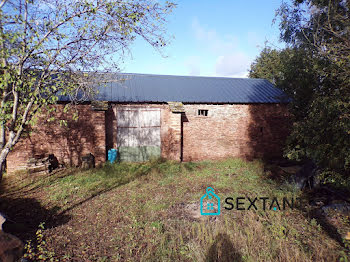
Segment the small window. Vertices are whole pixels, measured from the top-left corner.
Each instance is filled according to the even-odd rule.
[[[198,109],[198,115],[201,116],[208,116],[208,110],[204,110],[200,109],[199,111]]]

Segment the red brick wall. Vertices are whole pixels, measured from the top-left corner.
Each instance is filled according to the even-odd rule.
[[[115,114],[117,107],[148,107],[161,109],[161,145],[162,157],[178,161],[181,159],[181,128],[183,133],[183,161],[192,161],[210,159],[219,159],[229,157],[244,157],[248,158],[273,157],[281,156],[282,150],[290,126],[286,105],[272,104],[228,105],[188,104],[184,105],[186,114],[172,113],[167,104],[113,104],[109,111],[92,111],[90,105],[79,105],[77,109],[79,116],[78,121],[72,120],[72,111],[63,113],[63,105],[56,105],[56,122],[46,122],[47,117],[41,119],[28,137],[23,137],[20,143],[15,146],[14,151],[10,153],[7,161],[8,171],[12,171],[25,165],[28,159],[34,156],[54,154],[58,157],[59,161],[71,165],[80,165],[82,156],[90,152],[96,156],[96,163],[103,163],[106,158],[106,150],[116,146],[117,140],[117,120]],[[208,116],[198,116],[198,109],[208,109]],[[68,121],[68,127],[60,126],[57,122],[60,118]]]
[[[38,120],[37,124],[32,128],[31,132],[23,135],[19,143],[15,146],[13,151],[9,155],[7,159],[7,171],[11,172],[15,170],[22,169],[26,164],[29,158],[45,156],[52,153],[58,158],[59,162],[68,165],[80,165],[82,156],[91,152],[95,157],[96,165],[105,161],[105,111],[92,111],[90,105],[80,105],[71,109],[66,113],[63,112],[64,105],[55,105],[56,112],[51,114],[55,116],[55,121],[47,122],[48,117],[46,116]],[[67,126],[59,125],[59,120],[67,120]],[[77,121],[73,120],[72,117],[75,111],[79,117]]]
[[[188,161],[210,159],[217,159],[229,157],[237,157],[254,158],[267,157],[269,158],[281,156],[284,143],[289,131],[289,127],[288,114],[286,105],[272,104],[217,105],[197,104],[185,105],[186,117],[187,118],[183,124],[184,141],[183,154],[183,160]],[[208,116],[198,116],[198,109],[208,110]]]
[[[163,158],[180,161],[181,149],[181,114],[171,112],[167,104],[162,110],[161,119],[161,141],[162,145],[161,149]]]
[[[188,104],[184,106],[186,113],[182,115],[183,127],[183,161],[192,161],[208,159],[219,159],[229,157],[237,157],[254,158],[267,157],[269,158],[281,156],[284,143],[289,131],[289,124],[287,106],[278,104],[260,104],[228,105]],[[109,111],[106,124],[107,141],[107,145],[115,146],[117,142],[116,137],[117,122],[115,115],[116,109],[122,107],[140,107],[161,108],[161,145],[162,157],[179,161],[181,157],[181,113],[171,113],[168,105],[164,104],[114,104],[112,109]],[[198,109],[207,109],[209,113],[208,116],[198,116]]]

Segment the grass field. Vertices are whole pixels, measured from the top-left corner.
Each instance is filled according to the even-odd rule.
[[[141,164],[122,163],[85,171],[74,169],[39,175],[21,174],[5,176],[1,191],[0,210],[4,210],[15,222],[8,229],[24,240],[32,239],[27,246],[26,256],[36,261],[213,261],[349,261],[349,245],[342,237],[350,228],[350,217],[335,215],[329,222],[318,216],[313,207],[306,204],[297,209],[281,211],[265,210],[227,210],[223,208],[220,216],[201,216],[199,212],[199,200],[208,186],[213,187],[222,200],[228,197],[248,196],[259,197],[300,197],[308,200],[309,196],[281,183],[276,173],[259,161],[249,162],[237,159],[230,159],[225,161],[190,163],[177,163],[159,160]],[[332,221],[339,226],[334,227]]]

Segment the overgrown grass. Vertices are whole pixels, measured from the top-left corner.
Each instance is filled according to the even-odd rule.
[[[58,201],[63,201],[75,199],[80,199],[97,195],[128,183],[136,179],[146,175],[154,175],[165,174],[164,183],[167,179],[170,179],[169,184],[174,176],[179,173],[194,169],[197,164],[190,163],[182,165],[172,162],[159,159],[140,164],[138,163],[126,163],[110,164],[108,163],[103,167],[99,169],[83,170],[76,170],[65,176],[59,180],[54,181],[50,186],[45,189],[49,192],[51,200]]]
[[[230,159],[223,161],[209,161],[197,163],[180,163],[158,160],[142,164],[130,163],[119,163],[87,171],[73,170],[40,179],[30,185],[45,193],[41,200],[47,204],[59,205],[62,211],[67,210],[72,216],[71,221],[59,227],[46,230],[48,248],[62,261],[241,261],[335,261],[347,258],[349,250],[333,239],[317,221],[308,216],[306,210],[266,211],[261,210],[230,211],[223,209],[222,214],[214,218],[209,218],[198,215],[199,200],[208,186],[212,186],[223,201],[225,197],[254,196],[298,197],[300,193],[270,180],[261,161],[249,162],[238,159]]]

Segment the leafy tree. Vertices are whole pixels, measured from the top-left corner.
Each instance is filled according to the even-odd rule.
[[[277,50],[266,47],[252,64],[249,74],[249,77],[254,78],[261,78],[268,79],[287,94],[292,100],[290,107],[291,112],[295,120],[303,119],[306,113],[313,95],[314,90],[318,84],[318,79],[315,74],[316,70],[313,68],[313,64],[305,50],[294,48],[288,48],[281,50]]]
[[[267,47],[265,47],[261,52],[259,56],[251,65],[249,72],[249,78],[262,78],[267,79],[274,84],[277,84],[283,76],[282,66],[283,66],[281,59],[281,51]]]
[[[34,0],[0,0],[0,140],[0,179],[2,174],[7,155],[18,141],[26,127],[32,123],[36,115],[44,108],[58,100],[59,95],[69,96],[74,101],[92,93],[91,85],[100,74],[93,74],[85,75],[85,71],[93,72],[97,70],[117,69],[116,63],[125,53],[129,51],[128,47],[137,36],[141,37],[158,50],[167,44],[167,38],[164,26],[166,17],[176,5],[170,2],[159,3],[151,0],[68,0],[64,1]]]
[[[262,77],[271,79],[293,99],[290,105],[295,120],[292,132],[287,142],[286,155],[294,159],[314,159],[321,167],[348,177],[350,173],[350,43],[350,7],[348,1],[329,0],[301,0],[294,2],[290,5],[283,3],[277,13],[280,23],[281,39],[287,44],[287,48],[280,51],[269,52],[263,51],[252,67],[251,77]],[[274,68],[272,76],[261,69],[268,59],[278,61],[268,66]]]

